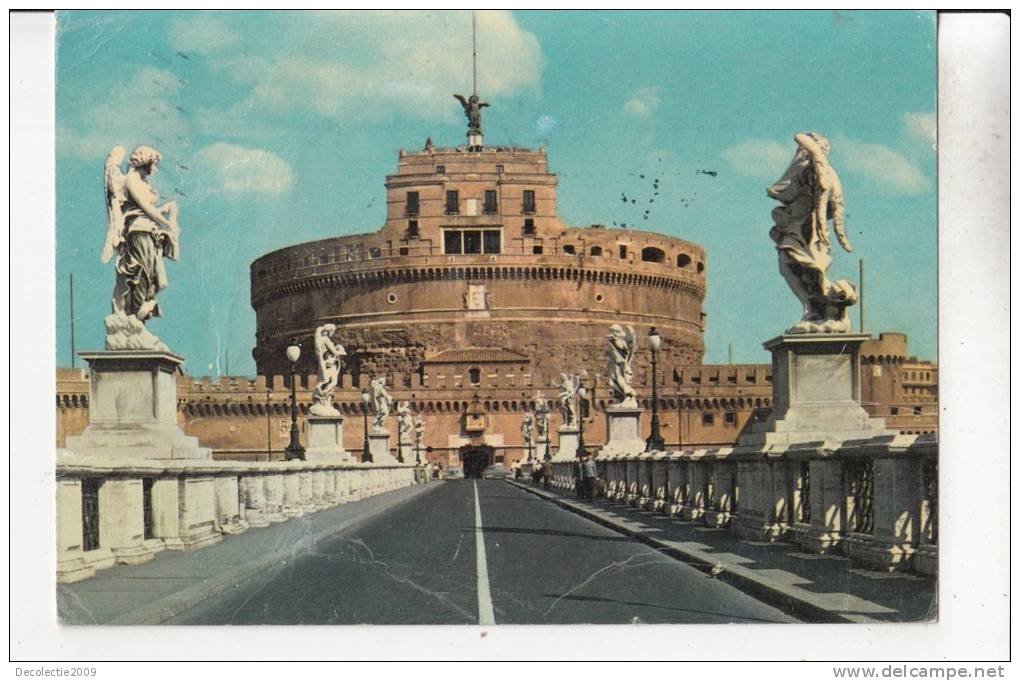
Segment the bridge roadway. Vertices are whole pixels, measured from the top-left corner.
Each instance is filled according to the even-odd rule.
[[[436,488],[346,531],[185,612],[167,623],[188,624],[509,624],[790,622],[794,619],[688,565],[658,553],[654,549],[573,514],[502,481],[470,480],[438,482]]]

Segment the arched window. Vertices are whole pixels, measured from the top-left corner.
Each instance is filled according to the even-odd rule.
[[[469,375],[470,381],[472,385],[478,385],[480,382],[480,369],[476,367],[472,367],[469,371]]]
[[[562,246],[562,250],[564,254],[574,255],[576,253],[575,246],[570,244]]]
[[[686,254],[681,253],[677,257],[676,263],[678,267],[687,268],[691,263],[691,258]]]
[[[661,249],[654,247],[646,247],[642,249],[641,256],[641,260],[645,262],[650,262],[661,263],[665,262],[665,253]]]
[[[599,246],[592,246],[590,249],[590,255],[595,256],[601,256],[602,254],[602,248]]]
[[[699,273],[703,272],[705,268],[704,263],[700,262],[698,262],[696,268],[698,273]]]

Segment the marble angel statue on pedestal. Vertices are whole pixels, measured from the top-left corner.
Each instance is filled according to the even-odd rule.
[[[634,329],[630,326],[622,327],[618,324],[613,324],[607,337],[608,342],[607,353],[608,364],[607,371],[607,377],[614,402],[612,406],[637,408],[636,394],[631,384],[633,373],[632,365],[636,346],[636,339]]]
[[[167,350],[156,336],[146,330],[143,325],[148,319],[162,315],[156,296],[168,283],[164,257],[177,261],[180,251],[177,206],[174,200],[159,204],[159,194],[149,181],[162,158],[160,152],[149,146],[140,145],[128,156],[128,171],[124,174],[122,165],[126,151],[123,146],[113,147],[103,166],[107,213],[107,231],[100,258],[103,263],[109,262],[116,253],[116,278],[112,301],[112,313],[105,318],[107,330],[106,346],[108,350],[141,349]]]
[[[565,373],[561,373],[561,382],[558,386],[560,390],[558,397],[558,403],[561,413],[563,421],[563,425],[567,427],[575,427],[577,422],[576,400],[581,384],[580,378],[575,375],[569,375]]]
[[[311,414],[321,416],[339,416],[340,412],[334,407],[332,401],[333,393],[338,384],[342,361],[346,354],[344,347],[335,341],[333,335],[336,329],[335,324],[326,324],[317,328],[314,337],[314,344],[318,367],[318,381],[313,391],[312,398],[313,403],[309,410]]]
[[[851,326],[847,308],[857,303],[857,290],[848,280],[829,281],[827,271],[833,257],[828,222],[832,220],[837,241],[846,252],[853,252],[844,225],[845,202],[841,183],[836,172],[829,163],[830,142],[820,134],[812,133],[797,133],[794,137],[798,147],[792,162],[780,180],[767,188],[768,196],[782,203],[772,210],[773,227],[769,233],[778,250],[780,272],[803,306],[803,318],[785,332],[790,333],[827,333],[850,332]]]
[[[372,379],[370,383],[370,392],[372,400],[374,412],[373,429],[376,432],[385,432],[385,419],[391,412],[393,401],[385,386],[386,381],[385,376]]]

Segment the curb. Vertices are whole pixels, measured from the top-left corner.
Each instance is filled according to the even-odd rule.
[[[436,489],[439,485],[425,484],[407,496],[400,497],[380,506],[367,510],[344,521],[298,541],[286,548],[265,555],[231,569],[227,572],[160,599],[142,608],[134,610],[104,622],[93,623],[100,625],[157,625],[234,586],[239,585],[266,569],[290,557],[355,526],[381,513],[403,504],[431,489]]]
[[[579,505],[544,491],[510,480],[506,482],[524,491],[531,493],[564,509],[614,531],[633,538],[669,556],[706,573],[721,568],[715,578],[806,623],[885,623],[861,614],[846,615],[813,601],[808,592],[804,597],[795,593],[788,588],[737,564],[718,560],[709,555],[683,549],[645,533],[614,521]]]

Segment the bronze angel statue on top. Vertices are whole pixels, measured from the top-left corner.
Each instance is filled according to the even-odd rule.
[[[481,102],[478,96],[473,94],[467,99],[458,93],[453,96],[461,103],[464,113],[468,120],[468,130],[469,134],[482,135],[481,114],[481,109],[490,106],[488,103]]]
[[[126,151],[123,146],[113,147],[105,162],[104,175],[108,222],[105,241],[101,254],[101,262],[109,262],[116,252],[116,281],[112,299],[112,314],[106,318],[108,349],[166,349],[155,336],[144,329],[144,321],[162,315],[155,295],[167,286],[167,275],[164,258],[175,260],[179,257],[179,233],[176,202],[170,201],[160,204],[158,193],[148,180],[156,171],[161,158],[161,153],[149,146],[140,145],[128,156],[128,171],[124,174],[122,165]]]

